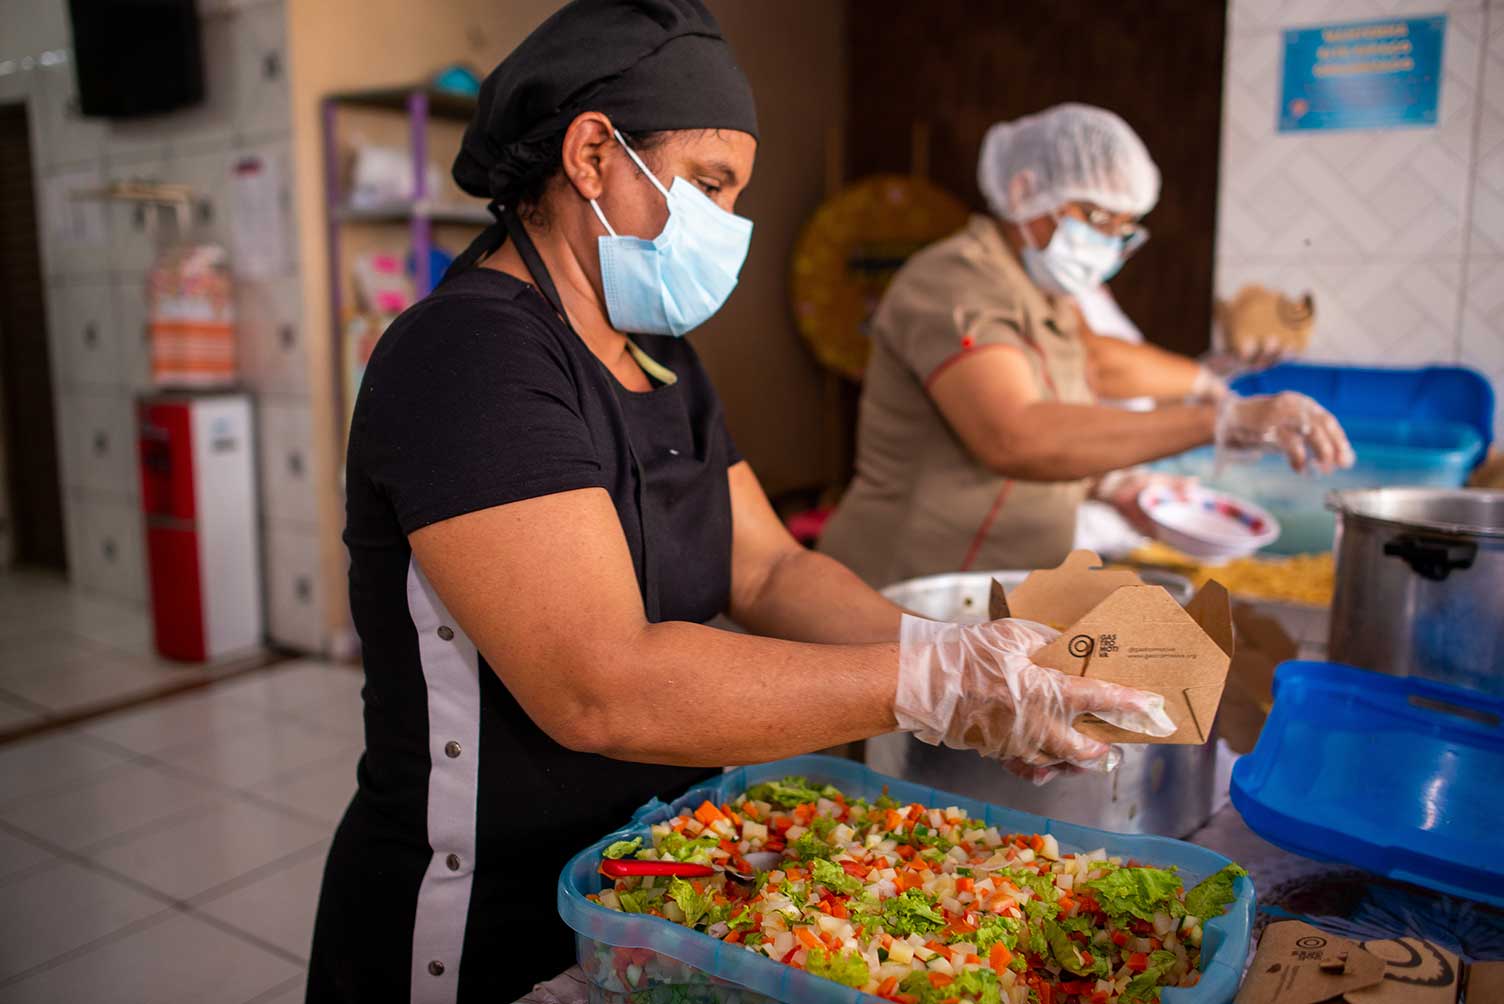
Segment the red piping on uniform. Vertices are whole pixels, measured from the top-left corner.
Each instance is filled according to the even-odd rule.
[[[928,392],[939,375],[952,364],[983,350],[992,349],[1016,349],[1017,346],[1001,343],[992,343],[984,345],[964,348],[944,360],[934,368],[924,382],[924,389]]]
[[[969,547],[965,557],[960,567],[959,571],[969,571],[994,520],[1015,483],[1010,479],[1005,482],[986,516],[977,531]]]

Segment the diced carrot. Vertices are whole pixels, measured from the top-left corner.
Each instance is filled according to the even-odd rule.
[[[916,821],[925,815],[926,810],[924,806],[918,803],[914,803],[910,805],[907,813],[909,821]]]
[[[808,825],[815,813],[815,805],[812,803],[804,803],[795,807],[793,814],[796,820],[802,825]]]
[[[957,879],[956,884],[957,892],[972,892],[974,889],[974,879],[971,877],[963,876]]]
[[[671,829],[676,833],[681,833],[686,824],[686,819],[683,817],[676,817],[671,823]]]
[[[860,879],[865,877],[869,874],[870,869],[855,861],[841,861],[841,866],[846,873]]]
[[[886,812],[884,823],[884,828],[890,831],[898,829],[904,823],[904,817],[894,810],[890,809]]]
[[[749,801],[743,803],[741,812],[745,817],[756,820],[759,819],[759,813],[756,807],[755,803]]]
[[[796,938],[807,947],[811,948],[824,949],[824,944],[812,932],[810,928],[806,927],[800,927],[795,929]]]
[[[900,858],[907,860],[912,859],[915,855],[915,849],[910,845],[905,844],[897,846],[897,852]]]
[[[787,816],[780,815],[775,817],[770,821],[770,825],[773,831],[779,834],[783,834],[794,825],[794,821]]]
[[[839,919],[849,919],[849,913],[844,903],[839,900],[833,900],[829,902],[829,913],[833,916]]]
[[[735,930],[728,933],[723,940],[728,943],[734,944],[739,943],[742,937],[742,932],[739,930]]]
[[[719,819],[725,818],[722,812],[708,800],[704,800],[694,813],[694,817],[703,825],[709,826]]]
[[[1012,960],[1012,952],[1000,942],[993,946],[989,954],[989,964],[992,969],[1001,974]]]
[[[975,954],[968,954],[965,959],[963,964],[981,964],[981,958]]]
[[[1044,847],[1043,837],[1038,834],[1034,834],[1030,839],[1030,846],[1036,853],[1042,851]]]
[[[925,947],[949,959],[951,954],[949,947],[933,940],[926,942]]]
[[[1071,911],[1071,907],[1076,902],[1069,892],[1062,892],[1057,900],[1057,904],[1061,915],[1069,915]]]
[[[927,976],[932,987],[939,988],[947,986],[954,982],[954,977],[944,973],[936,972],[929,972]]]
[[[719,843],[719,849],[729,854],[733,854],[737,853],[737,844],[727,839],[722,839]]]
[[[887,997],[891,995],[897,986],[898,981],[896,976],[890,976],[878,986],[877,995]]]

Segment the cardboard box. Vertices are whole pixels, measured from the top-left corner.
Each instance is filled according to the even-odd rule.
[[[1217,733],[1235,753],[1245,754],[1252,751],[1273,703],[1272,687],[1275,670],[1280,663],[1297,657],[1298,647],[1275,618],[1266,615],[1248,603],[1233,603],[1232,614],[1236,637],[1236,647],[1231,662],[1218,719]]]
[[[1418,938],[1404,938],[1356,942],[1333,935],[1299,921],[1287,920],[1266,927],[1235,1004],[1456,1004],[1461,983],[1461,965],[1457,956]],[[1478,999],[1494,1002],[1492,996]]]
[[[1178,731],[1161,739],[1123,730],[1086,715],[1076,725],[1082,733],[1108,743],[1202,744],[1208,740],[1222,695],[1234,646],[1229,595],[1219,583],[1210,580],[1184,609],[1162,587],[1147,585],[1131,570],[1101,568],[1101,559],[1089,550],[1073,551],[1057,569],[1034,571],[1009,595],[995,581],[990,605],[992,617],[1011,616],[1037,621],[1061,630],[1061,637],[1033,656],[1036,663],[1074,675],[1087,676],[1161,694]]]
[[[1465,999],[1468,1004],[1496,1004],[1504,1001],[1504,961],[1474,962],[1469,966],[1466,981]]]

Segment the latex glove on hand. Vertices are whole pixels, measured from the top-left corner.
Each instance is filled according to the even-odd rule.
[[[1272,447],[1284,453],[1294,471],[1301,472],[1312,464],[1323,473],[1353,466],[1356,457],[1338,420],[1313,399],[1295,392],[1282,392],[1272,395],[1241,397],[1231,394],[1219,403],[1215,432],[1215,442],[1219,459],[1228,452],[1257,451]]]
[[[1199,484],[1197,478],[1156,472],[1141,467],[1109,472],[1098,480],[1093,492],[1093,497],[1112,506],[1139,534],[1151,537],[1155,536],[1155,525],[1139,505],[1139,496],[1143,490],[1152,486],[1162,486],[1176,492],[1188,492]]]
[[[1016,772],[1064,765],[1111,770],[1113,747],[1080,734],[1072,725],[1078,716],[1089,712],[1119,727],[1159,737],[1173,733],[1176,727],[1165,710],[1163,697],[1102,681],[1068,675],[1035,664],[1030,656],[1059,636],[1059,632],[1034,622],[1007,619],[975,624],[954,624],[905,615],[900,630],[900,665],[895,710],[899,727],[930,744],[970,750],[1004,762]]]

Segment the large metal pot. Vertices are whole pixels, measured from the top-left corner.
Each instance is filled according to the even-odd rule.
[[[1333,493],[1327,503],[1338,515],[1335,590],[1328,649],[1330,659],[1394,675],[1412,675],[1504,696],[1504,492],[1461,489],[1385,488]]]
[[[905,733],[894,733],[866,741],[866,761],[874,770],[1032,813],[1118,832],[1159,834],[1182,837],[1199,828],[1210,816],[1215,796],[1216,740],[1202,746],[1125,744],[1122,764],[1111,775],[1083,774],[1060,777],[1039,787],[1006,772],[1000,765],[970,752],[928,745]],[[937,575],[901,582],[884,590],[884,595],[908,609],[933,618],[973,623],[986,618],[991,579],[997,578],[1010,590],[1022,582],[1028,572],[1005,571]],[[1162,585],[1183,605],[1193,596],[1190,581],[1177,575],[1144,571],[1141,576],[1147,583]]]

